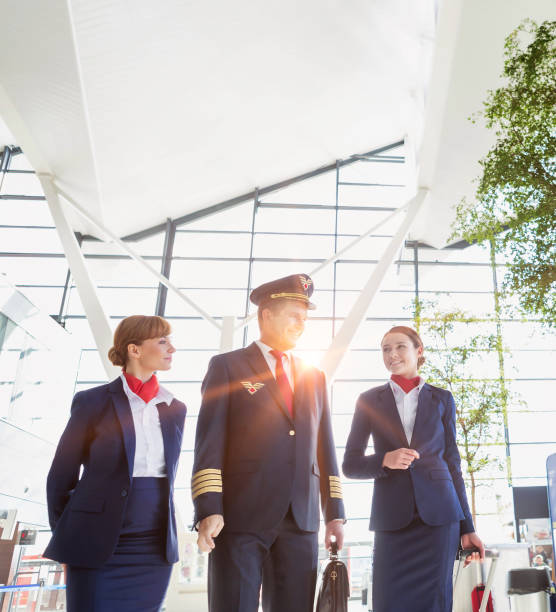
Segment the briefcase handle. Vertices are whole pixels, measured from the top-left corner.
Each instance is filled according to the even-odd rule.
[[[338,558],[338,545],[336,541],[331,541],[329,556],[330,561],[331,560],[337,560]]]

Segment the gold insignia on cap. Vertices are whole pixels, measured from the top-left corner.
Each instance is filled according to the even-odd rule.
[[[311,284],[312,284],[312,280],[303,276],[298,277],[300,278],[301,284],[304,290],[308,290]]]
[[[252,396],[254,394],[265,385],[262,383],[252,383],[249,381],[241,381],[241,383],[245,388]]]
[[[282,293],[271,294],[270,297],[272,299],[282,298],[286,298],[302,300],[306,302],[308,302],[308,298],[305,294],[297,293],[282,292]]]
[[[339,476],[329,476],[330,497],[335,498],[343,499],[342,493],[341,482]]]
[[[193,476],[191,481],[192,497],[193,500],[200,495],[211,492],[223,493],[222,480],[222,474],[221,469],[213,468],[198,470]]]

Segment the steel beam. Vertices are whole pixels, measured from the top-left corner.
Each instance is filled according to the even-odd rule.
[[[119,369],[112,365],[108,358],[108,352],[112,344],[112,331],[107,317],[102,306],[94,283],[89,274],[86,263],[76,237],[67,219],[64,208],[57,191],[49,175],[38,174],[61,242],[90,326],[103,365],[108,379],[116,377],[119,373]]]
[[[170,274],[173,252],[176,230],[175,222],[174,224],[171,219],[167,219],[166,230],[161,268],[161,273],[168,279],[170,278]],[[165,312],[168,288],[164,284],[160,283],[159,285],[155,310],[156,315],[160,316],[164,316]]]

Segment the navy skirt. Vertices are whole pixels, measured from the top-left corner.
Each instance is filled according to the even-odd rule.
[[[165,556],[169,490],[167,478],[140,477],[132,480],[124,520],[117,545],[112,555],[101,568],[96,569],[68,566],[66,596],[68,612],[159,612],[168,586],[172,568]]]
[[[431,526],[422,522],[420,518],[416,518],[409,526],[401,530],[376,532],[373,561],[373,581],[372,586],[373,612],[452,612],[452,575],[460,538],[460,526],[459,522],[438,526]]]

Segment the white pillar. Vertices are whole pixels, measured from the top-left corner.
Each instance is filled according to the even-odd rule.
[[[65,214],[64,207],[49,176],[38,174],[54,221],[74,280],[95,340],[96,345],[108,379],[115,378],[119,373],[119,369],[112,365],[108,358],[108,352],[112,344],[113,334],[107,317],[99,299],[96,286],[90,276],[80,247]]]
[[[225,316],[222,320],[221,336],[220,349],[220,353],[227,352],[233,350],[234,341],[235,323],[235,316]]]
[[[386,249],[341,327],[332,341],[321,363],[321,367],[330,381],[334,378],[335,373],[351,343],[354,336],[364,319],[370,304],[379,289],[389,267],[392,263],[406,236],[428,193],[428,189],[420,189],[408,204],[406,214],[399,228]]]

